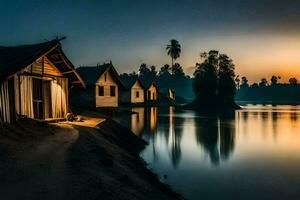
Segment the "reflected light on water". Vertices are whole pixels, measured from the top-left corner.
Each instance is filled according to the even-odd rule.
[[[140,155],[149,163],[149,167],[161,176],[166,174],[168,178],[162,180],[169,184],[176,190],[189,199],[221,199],[258,199],[262,196],[266,199],[273,199],[279,196],[283,198],[296,199],[300,196],[300,190],[296,189],[300,180],[300,134],[300,106],[259,106],[249,105],[242,110],[236,111],[235,117],[231,119],[205,118],[191,111],[176,111],[174,107],[166,108],[134,108],[133,111],[139,115],[131,117],[131,127],[134,132],[150,143]]]
[[[139,136],[142,132],[144,128],[145,124],[145,109],[141,107],[137,107],[139,108],[132,108],[132,112],[135,113],[131,115],[131,128],[132,132]]]
[[[155,133],[157,125],[157,108],[155,107],[151,107],[150,110],[150,114],[149,118],[150,124],[150,131],[151,133]]]

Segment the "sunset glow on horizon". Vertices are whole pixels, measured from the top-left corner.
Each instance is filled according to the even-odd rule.
[[[236,74],[240,76],[245,76],[252,82],[258,82],[263,78],[270,79],[272,75],[279,76],[282,78],[279,82],[288,82],[288,78],[295,77],[300,80],[300,38],[295,35],[280,36],[272,35],[272,33],[265,33],[264,35],[254,36],[231,37],[217,38],[213,38],[206,40],[206,42],[201,45],[207,47],[202,51],[209,51],[209,45],[214,47],[210,49],[214,49],[226,54],[232,58],[236,67]],[[198,58],[183,57],[178,60],[188,63],[189,67],[186,68],[186,73],[193,74],[195,62],[200,62],[200,57],[198,54]],[[195,49],[190,51],[196,51]],[[225,42],[221,41],[225,40]],[[200,46],[201,41],[199,43]]]
[[[83,4],[79,1],[47,1],[39,2],[28,0],[30,1],[1,1],[0,6],[1,41],[0,45],[18,45],[39,42],[52,39],[56,36],[64,35],[68,38],[64,42],[64,49],[76,66],[85,65],[93,65],[111,60],[120,73],[137,71],[140,64],[155,65],[158,69],[165,64],[170,64],[171,60],[167,54],[165,48],[170,39],[176,38],[182,46],[182,54],[177,60],[184,68],[187,74],[192,75],[196,61],[200,62],[199,54],[204,51],[217,50],[230,56],[236,65],[236,75],[246,76],[250,82],[258,81],[262,78],[270,79],[272,75],[283,77],[279,82],[287,82],[290,77],[300,78],[300,18],[298,10],[300,3],[292,0],[281,1],[262,0],[244,1],[232,0],[225,2],[220,0],[214,1],[204,0],[200,1],[192,0],[182,1],[178,0],[154,1],[141,1],[131,0],[93,1]]]

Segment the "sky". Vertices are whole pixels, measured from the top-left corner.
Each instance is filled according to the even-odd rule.
[[[300,1],[296,0],[163,0],[81,0],[54,0],[48,1],[18,0],[0,1],[0,45],[4,46],[34,43],[53,39],[57,36],[67,36],[66,40],[62,41],[63,48],[66,54],[75,66],[102,64],[111,60],[120,73],[136,71],[142,62],[159,68],[165,64],[170,64],[171,60],[167,54],[165,48],[171,38],[177,39],[182,47],[182,54],[177,61],[182,65],[187,73],[192,74],[196,62],[200,62],[199,53],[213,49],[226,54],[233,59],[236,69],[236,74],[248,77],[250,82],[257,81],[264,77],[268,79],[273,75],[282,76],[281,82],[287,81],[290,76],[300,79]]]

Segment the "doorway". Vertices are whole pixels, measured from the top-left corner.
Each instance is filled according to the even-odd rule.
[[[51,81],[49,80],[45,80],[34,78],[33,79],[33,104],[34,118],[37,119],[44,119],[51,118],[52,116],[51,96]]]
[[[33,104],[34,118],[37,119],[43,119],[43,89],[42,87],[43,83],[42,79],[38,79],[34,78],[32,79],[33,89]]]
[[[44,114],[44,119],[51,118],[52,118],[52,109],[51,92],[51,81],[49,80],[43,80],[43,100],[44,104],[43,102]]]

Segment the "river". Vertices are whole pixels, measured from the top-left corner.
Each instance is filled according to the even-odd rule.
[[[235,116],[230,119],[208,118],[191,111],[177,111],[174,107],[162,108],[132,108],[134,114],[129,117],[123,117],[118,120],[130,128],[134,133],[148,142],[149,144],[140,155],[149,164],[149,168],[159,175],[162,181],[168,184],[175,190],[188,199],[194,200],[219,199],[273,199],[300,199],[300,106],[283,105],[279,106],[265,105],[247,105],[235,112]]]

